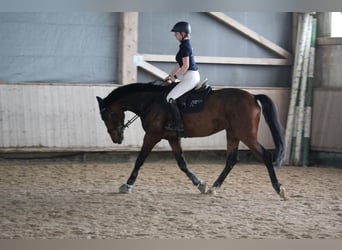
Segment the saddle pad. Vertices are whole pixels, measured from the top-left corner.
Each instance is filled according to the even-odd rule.
[[[193,90],[187,93],[178,99],[177,102],[179,106],[182,113],[193,113],[202,111],[204,107],[205,101],[206,96],[210,93],[212,89],[208,84],[206,87],[199,90]]]

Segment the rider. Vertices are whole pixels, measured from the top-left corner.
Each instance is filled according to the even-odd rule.
[[[177,63],[173,69],[165,80],[165,81],[170,82],[174,82],[176,79],[181,78],[181,80],[169,93],[166,98],[166,99],[169,104],[173,118],[173,123],[166,126],[165,128],[169,130],[173,130],[179,132],[184,132],[184,127],[180,112],[178,107],[176,103],[176,99],[192,89],[199,83],[200,79],[200,75],[194,58],[193,49],[190,41],[191,25],[187,22],[182,21],[175,24],[171,31],[174,32],[175,37],[180,43],[178,52],[175,58]]]

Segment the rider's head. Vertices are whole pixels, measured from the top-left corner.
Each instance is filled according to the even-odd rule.
[[[180,40],[183,40],[190,37],[191,29],[191,27],[189,23],[184,21],[180,21],[175,24],[171,30],[171,32],[175,32],[176,37],[178,32],[180,35]]]

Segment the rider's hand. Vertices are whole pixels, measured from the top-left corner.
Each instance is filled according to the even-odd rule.
[[[174,81],[172,81],[172,77],[173,76],[169,75],[164,79],[164,82],[168,82],[166,83],[170,84]]]

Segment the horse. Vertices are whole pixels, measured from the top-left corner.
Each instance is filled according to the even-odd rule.
[[[147,157],[157,143],[163,139],[168,141],[180,170],[188,177],[201,193],[216,193],[238,160],[238,145],[241,140],[266,166],[273,188],[280,197],[285,199],[285,190],[278,180],[274,170],[273,157],[277,166],[281,166],[284,156],[284,146],[283,129],[280,123],[276,106],[268,96],[263,94],[254,95],[244,90],[236,88],[228,88],[214,89],[206,96],[203,109],[199,112],[193,113],[183,113],[182,117],[184,125],[183,137],[204,137],[226,129],[227,153],[225,166],[217,179],[210,188],[189,169],[186,162],[181,144],[181,138],[177,132],[165,129],[166,124],[172,119],[165,100],[166,93],[171,90],[172,86],[167,86],[144,83],[132,83],[115,88],[107,97],[103,98],[96,96],[98,103],[101,117],[113,142],[121,145],[124,138],[125,121],[125,111],[130,111],[136,114],[140,119],[145,133],[142,146],[135,162],[134,167],[126,183],[119,187],[119,193],[130,193],[138,175],[139,170]],[[261,108],[266,122],[270,130],[275,147],[275,157],[258,142],[257,137],[261,113]]]

